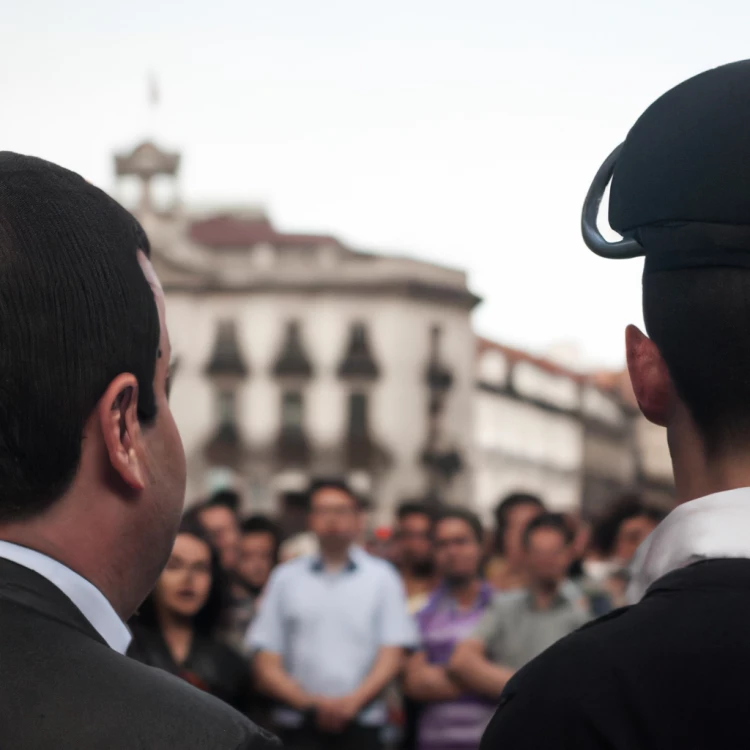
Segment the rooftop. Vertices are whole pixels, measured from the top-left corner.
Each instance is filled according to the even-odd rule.
[[[575,371],[547,358],[539,356],[523,350],[507,346],[483,337],[477,337],[477,358],[488,351],[497,351],[505,357],[511,367],[522,362],[528,363],[551,375],[568,378],[580,384],[587,384],[592,385],[599,390],[614,396],[629,407],[637,408],[637,401],[626,369],[614,371],[610,370],[603,370],[582,373]]]
[[[291,234],[277,231],[267,216],[245,217],[230,213],[221,213],[214,216],[194,221],[189,225],[189,236],[195,243],[215,249],[249,248],[257,244],[267,243],[279,248],[288,247],[318,247],[325,244],[341,246],[340,242],[330,235],[316,234]]]

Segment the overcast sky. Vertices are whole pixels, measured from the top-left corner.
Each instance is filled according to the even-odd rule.
[[[511,3],[500,0],[227,0],[167,2],[136,0],[114,6],[95,0],[5,2],[0,23],[0,148],[40,155],[73,169],[105,188],[113,187],[111,153],[149,135],[183,152],[182,194],[188,201],[264,203],[280,228],[289,231],[319,230],[333,233],[357,247],[414,256],[467,269],[471,287],[485,299],[475,315],[476,330],[495,339],[541,352],[561,341],[578,341],[588,361],[615,367],[622,363],[622,330],[628,322],[639,322],[641,261],[611,262],[592,257],[578,237],[579,208],[595,170],[645,107],[665,89],[706,68],[750,56],[750,3],[725,0],[581,0]],[[162,97],[155,115],[147,107],[147,71],[156,71]]]

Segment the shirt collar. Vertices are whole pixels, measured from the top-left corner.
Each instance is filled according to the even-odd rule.
[[[119,653],[124,654],[129,646],[132,636],[103,593],[90,582],[68,567],[41,552],[5,541],[0,540],[0,557],[34,571],[52,583],[69,598],[109,646]]]
[[[550,611],[564,606],[568,606],[573,603],[561,584],[558,588],[551,600],[549,607],[543,610],[538,610],[535,600],[533,592],[528,589],[525,593],[526,604],[529,610],[534,611]]]
[[[441,583],[430,595],[422,611],[430,611],[436,608],[449,607],[453,609],[458,609],[458,605],[449,588],[445,583]],[[495,593],[493,588],[488,582],[483,580],[480,584],[476,599],[468,611],[474,611],[486,608],[491,602]]]
[[[706,496],[677,506],[639,547],[631,569],[631,582],[627,593],[630,604],[638,602],[653,583],[671,571],[705,559],[726,558],[750,558],[750,488],[739,488]]]
[[[352,546],[348,552],[348,559],[343,569],[344,572],[351,572],[357,569],[358,565],[361,561],[361,554],[365,553],[356,546]],[[324,562],[321,555],[312,556],[310,563],[310,569],[314,572],[324,572]]]

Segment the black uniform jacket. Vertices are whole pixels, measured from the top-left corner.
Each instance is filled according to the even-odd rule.
[[[699,562],[672,572],[652,584],[643,600],[634,606],[614,611],[562,640],[524,667],[506,686],[499,707],[482,740],[481,750],[660,750],[732,750],[750,747],[750,559],[718,559]]]
[[[148,667],[112,650],[76,607],[59,589],[35,572],[6,560],[0,560],[0,749],[5,750],[201,750],[264,750],[280,747],[277,740],[218,699],[161,670]]]

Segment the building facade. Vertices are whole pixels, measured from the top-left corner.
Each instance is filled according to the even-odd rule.
[[[280,233],[258,209],[200,214],[179,208],[155,210],[149,187],[154,176],[174,176],[175,155],[166,154],[146,143],[117,159],[118,176],[140,176],[143,190],[135,211],[151,239],[153,262],[165,288],[169,329],[175,358],[172,401],[188,459],[188,501],[198,499],[219,484],[230,483],[240,490],[249,509],[296,514],[301,492],[313,476],[342,475],[373,501],[379,515],[386,516],[402,498],[427,496],[464,504],[471,502],[472,401],[474,386],[474,346],[470,315],[479,299],[468,290],[465,273],[414,260],[360,252],[329,236]]]
[[[373,502],[375,521],[390,519],[394,505],[406,498],[423,498],[477,507],[486,518],[500,496],[514,490],[537,490],[553,508],[594,513],[615,493],[657,476],[655,491],[664,490],[659,446],[665,436],[642,425],[618,375],[599,380],[474,336],[470,316],[479,299],[469,290],[464,272],[406,258],[362,252],[328,235],[282,233],[258,207],[212,211],[187,210],[180,202],[177,184],[181,157],[147,142],[115,158],[116,177],[136,183],[137,193],[129,205],[150,235],[152,260],[166,290],[168,323],[174,352],[172,402],[188,459],[188,503],[222,486],[233,485],[244,498],[244,510],[279,514],[295,529],[303,524],[303,491],[312,476],[342,475]],[[166,203],[155,194],[157,187],[171,197]]]
[[[651,424],[640,414],[626,373],[582,373],[515,349],[481,338],[477,342],[477,384],[474,409],[475,439],[475,506],[487,522],[497,501],[510,492],[527,491],[538,493],[552,510],[579,512],[590,520],[600,516],[614,500],[626,493],[637,493],[650,502],[669,508],[673,499],[671,464],[664,430]]]

